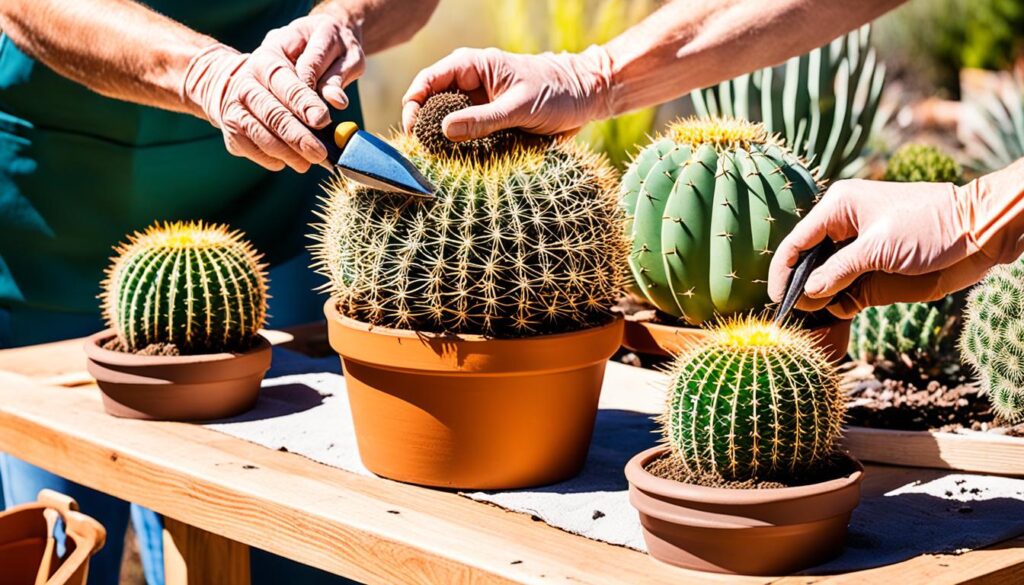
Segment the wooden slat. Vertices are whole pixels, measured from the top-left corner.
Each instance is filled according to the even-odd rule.
[[[250,585],[250,573],[249,550],[245,545],[185,524],[168,517],[164,517],[163,543],[164,549],[165,582],[169,585],[205,585],[213,583],[220,585]]]
[[[941,432],[905,431],[849,427],[844,434],[844,444],[854,455],[863,461],[891,464],[1013,476],[1024,477],[1024,439],[984,433],[958,434]]]

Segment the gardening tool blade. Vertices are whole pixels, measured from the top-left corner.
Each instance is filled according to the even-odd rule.
[[[801,254],[795,267],[791,273],[787,285],[784,296],[777,310],[774,320],[775,324],[782,324],[794,308],[796,302],[803,292],[806,283],[811,273],[836,251],[836,244],[827,236],[823,241]]]
[[[376,189],[392,192],[398,192],[416,196],[431,197],[434,193],[434,187],[404,155],[380,138],[359,128],[354,123],[344,122],[334,127],[330,127],[316,132],[328,148],[328,162],[334,164],[342,174],[352,180]]]

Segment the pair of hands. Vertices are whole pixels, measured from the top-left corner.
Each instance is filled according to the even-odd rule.
[[[227,150],[234,155],[248,158],[269,170],[278,171],[287,166],[300,173],[326,160],[327,150],[308,128],[322,128],[331,121],[325,101],[339,110],[349,106],[343,89],[362,74],[365,65],[364,56],[356,30],[337,17],[325,14],[311,14],[269,33],[260,47],[250,54],[243,54],[222,44],[211,45],[192,58],[184,78],[181,97],[201,109],[209,121],[223,132]]]

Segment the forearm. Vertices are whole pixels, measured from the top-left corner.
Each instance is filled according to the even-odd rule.
[[[161,108],[198,114],[197,106],[183,102],[179,93],[190,58],[203,48],[217,41],[198,33],[131,0],[4,0],[0,5],[0,28],[25,52],[60,74],[108,97]]]
[[[975,247],[998,263],[1009,263],[1018,258],[1024,251],[1024,158],[1005,168],[981,177],[960,188],[959,210],[967,236]]]
[[[440,0],[325,0],[315,7],[313,12],[324,12],[336,15],[351,22],[358,32],[364,52],[369,55],[378,52],[407,41],[427,23]]]
[[[645,20],[605,45],[611,60],[613,84],[608,106],[613,114],[665,102],[690,92],[763,67],[776,65],[791,57],[804,53],[868,22],[906,0],[723,0],[704,2],[675,0],[668,3]]]

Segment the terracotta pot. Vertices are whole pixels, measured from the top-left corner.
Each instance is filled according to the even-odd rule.
[[[667,452],[667,447],[655,447],[642,452],[631,459],[625,468],[631,504],[638,510],[648,551],[656,559],[680,567],[722,573],[769,576],[784,575],[819,564],[839,554],[843,548],[851,512],[858,505],[863,469],[854,459],[856,470],[847,476],[813,485],[774,489],[733,489],[704,487],[658,478],[644,469],[649,462]]]
[[[360,456],[365,466],[375,474],[407,483],[465,489],[509,489],[554,483],[576,475],[586,460],[607,359],[617,351],[622,335],[622,319],[616,319],[603,326],[572,333],[517,339],[491,339],[472,335],[448,336],[376,327],[341,316],[333,300],[325,305],[330,343],[342,358]]]
[[[698,327],[675,326],[627,319],[625,326],[622,345],[631,351],[642,354],[669,357],[706,338],[707,331]],[[846,354],[849,342],[851,321],[846,320],[811,330],[819,338],[818,344],[825,352],[828,358],[834,362],[841,361]]]
[[[237,415],[252,408],[257,400],[262,380],[271,363],[271,344],[261,335],[253,349],[239,354],[225,353],[183,356],[144,356],[104,349],[102,345],[115,336],[110,328],[86,339],[85,350],[88,360],[88,371],[96,380],[102,392],[105,411],[115,416],[140,419],[185,421],[218,419]]]

